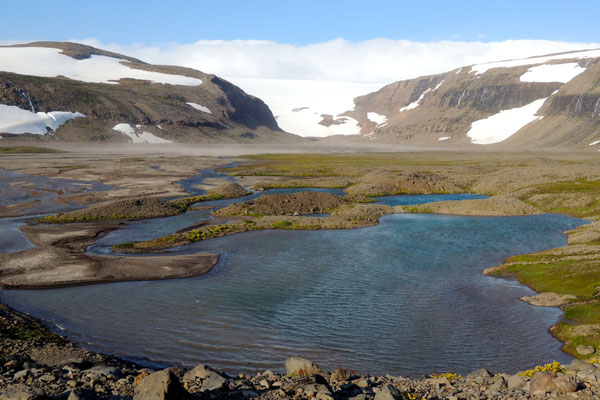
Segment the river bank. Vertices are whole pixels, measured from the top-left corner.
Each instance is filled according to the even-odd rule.
[[[378,400],[399,399],[474,399],[491,398],[504,399],[555,398],[594,399],[600,395],[600,364],[589,364],[576,360],[570,365],[554,367],[558,372],[537,373],[532,377],[499,373],[480,369],[463,377],[449,372],[414,378],[364,375],[340,368],[327,372],[307,360],[292,358],[281,363],[281,372],[264,371],[253,375],[240,374],[232,376],[203,365],[188,369],[177,365],[160,371],[148,368],[117,358],[86,350],[50,332],[36,320],[0,304],[0,352],[2,375],[0,379],[0,399],[49,399],[136,399],[140,400],[197,398],[202,399],[317,399],[321,400],[342,399],[374,399]]]
[[[300,178],[295,174],[306,174],[307,166],[303,165],[297,171],[289,170],[278,176],[272,167],[265,167],[257,173],[245,176],[243,171],[235,171],[238,181],[246,184],[252,181],[262,186],[275,185],[282,187],[297,185],[305,186],[320,186],[320,182],[327,181],[333,186],[344,180],[353,184],[367,178],[378,182],[374,188],[359,186],[373,195],[410,190],[420,192],[431,187],[438,187],[434,183],[451,179],[453,186],[445,186],[444,190],[469,191],[491,195],[501,193],[544,211],[556,211],[589,218],[597,218],[598,210],[593,201],[596,195],[593,183],[598,171],[587,164],[589,160],[562,162],[551,157],[547,160],[535,159],[527,163],[533,170],[521,175],[518,171],[523,165],[505,166],[514,156],[499,156],[495,159],[484,161],[473,155],[474,161],[460,160],[462,154],[450,161],[422,161],[423,156],[413,157],[402,157],[396,161],[408,172],[399,180],[394,180],[391,173],[371,173],[359,175],[356,168],[347,177],[339,163],[339,159],[335,160],[337,170],[327,172],[338,176],[319,176]],[[594,318],[597,293],[587,290],[581,291],[575,286],[560,286],[556,291],[560,296],[569,295],[576,296],[567,300],[573,304],[564,304],[564,309],[574,306],[579,312],[574,315],[584,322],[574,325],[565,323],[573,337],[563,336],[561,340],[571,343],[567,349],[574,348],[585,341],[586,345],[597,348],[597,332],[593,329],[577,329],[572,327],[582,325],[593,328],[597,323]],[[593,256],[597,240],[591,238],[584,247],[572,247],[578,243],[570,241],[570,249],[585,249],[572,260],[580,260],[585,256],[588,261],[585,270],[573,269],[574,263],[552,278],[559,282],[565,275],[575,275],[593,282],[597,273],[597,261]],[[511,273],[516,273],[524,283],[541,292],[547,292],[547,278],[526,281],[523,277],[527,274],[522,268],[513,268]],[[517,259],[518,265],[541,269],[546,266],[568,261],[555,256],[551,259],[546,256],[539,263]],[[155,177],[145,183],[147,188],[154,184],[153,191],[181,195],[175,187],[165,192]],[[132,164],[139,170],[140,165],[149,165],[152,161],[141,158],[123,161],[123,165]],[[90,167],[81,168],[74,165],[72,169],[60,168],[61,174],[84,170],[89,175]],[[168,160],[159,166],[162,171],[173,171],[174,160]],[[438,171],[435,179],[430,179],[431,173],[421,172],[417,176],[411,175],[415,169]],[[144,194],[141,186],[125,196],[134,199]],[[91,198],[97,200],[105,195],[78,194],[77,200]],[[549,181],[565,182],[566,184],[551,187]],[[550,165],[552,172],[543,174],[539,172]],[[122,194],[131,187],[132,183],[120,190]],[[571,250],[561,250],[563,257]],[[346,162],[351,165],[355,160],[350,158]],[[582,227],[580,231],[586,231],[591,228]],[[480,210],[486,211],[488,207],[482,206]],[[509,176],[519,176],[515,180]],[[177,165],[184,164],[177,160]],[[585,312],[580,311],[583,306]]]

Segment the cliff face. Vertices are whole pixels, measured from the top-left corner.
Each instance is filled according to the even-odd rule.
[[[343,113],[360,121],[361,135],[367,135],[374,140],[400,141],[412,144],[468,146],[472,143],[543,146],[558,146],[565,144],[576,146],[587,146],[595,140],[600,140],[600,57],[600,51],[574,53],[465,67],[445,73],[392,83],[377,92],[356,98],[354,110]]]
[[[39,138],[72,141],[144,141],[143,137],[156,137],[158,141],[189,142],[290,141],[296,138],[280,130],[270,110],[262,100],[247,94],[236,86],[218,77],[188,68],[150,65],[136,59],[73,43],[40,42],[23,46],[0,48],[0,56],[6,51],[26,51],[25,56],[33,55],[39,57],[48,55],[50,64],[56,60],[65,65],[65,72],[53,72],[59,67],[52,65],[49,73],[41,67],[31,72],[32,67],[28,66],[21,71],[6,57],[0,57],[0,105],[17,107],[22,110],[31,111],[31,119],[36,113],[77,112],[84,116],[73,117],[53,131],[49,129],[46,135],[29,136],[21,121],[6,121],[12,118],[11,112],[21,112],[13,107],[4,107],[0,120],[0,133],[4,136]],[[116,69],[123,75],[113,79],[101,77],[117,74]],[[125,128],[114,130],[117,125]]]

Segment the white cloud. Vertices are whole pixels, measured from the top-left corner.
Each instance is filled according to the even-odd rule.
[[[219,40],[203,41],[187,44],[171,43],[147,46],[142,44],[127,45],[105,44],[93,39],[76,40],[77,41],[139,58],[149,63],[182,65],[226,77],[284,79],[329,80],[336,81],[383,83],[443,72],[467,65],[546,54],[600,47],[600,43],[579,43],[536,40],[511,40],[500,42],[463,42],[459,41],[421,42],[402,40],[376,39],[354,43],[341,39],[320,43],[299,46],[268,41],[248,40],[223,41]]]

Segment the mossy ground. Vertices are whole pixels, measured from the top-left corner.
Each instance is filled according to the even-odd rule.
[[[17,154],[38,153],[64,153],[64,151],[48,148],[33,146],[6,146],[0,147],[0,154]]]

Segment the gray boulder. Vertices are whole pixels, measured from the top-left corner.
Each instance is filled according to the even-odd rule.
[[[574,359],[569,366],[575,370],[582,371],[594,372],[596,370],[594,366],[584,361],[578,359]]]
[[[595,353],[596,351],[594,347],[593,346],[579,345],[577,346],[576,347],[576,351],[580,354],[585,356],[586,355],[591,355]]]
[[[564,393],[571,393],[576,391],[578,386],[577,380],[572,376],[558,376],[554,381],[554,385],[556,389]]]
[[[202,391],[209,391],[227,389],[227,379],[222,376],[214,372],[210,374],[203,380],[201,388]]]
[[[183,376],[183,382],[193,382],[197,380],[202,380],[201,390],[206,391],[221,390],[227,388],[227,377],[223,374],[207,366],[201,364],[189,371]]]
[[[524,378],[517,374],[509,377],[507,381],[507,385],[509,390],[518,390],[522,389],[525,385],[526,382]]]
[[[135,389],[133,400],[179,400],[187,398],[188,394],[176,376],[171,371],[163,370],[151,374],[144,378],[141,382]]]
[[[346,382],[349,380],[351,375],[347,370],[338,368],[331,374],[330,381],[333,382]]]
[[[466,379],[470,379],[474,380],[479,378],[480,379],[488,379],[492,376],[491,375],[487,369],[483,368],[477,370],[470,373],[466,376]]]
[[[306,359],[299,357],[289,357],[285,362],[286,373],[289,375],[304,375],[306,376],[313,375],[319,372],[320,368],[314,363]]]
[[[375,400],[396,400],[400,399],[402,395],[400,391],[395,387],[389,384],[384,386],[375,394]]]
[[[540,372],[536,372],[532,377],[530,381],[530,395],[543,395],[554,387],[554,383],[556,375],[552,372],[548,371],[544,371]]]

